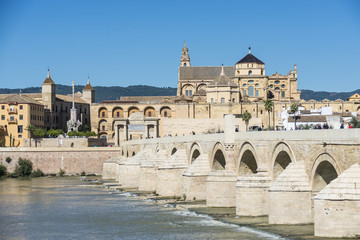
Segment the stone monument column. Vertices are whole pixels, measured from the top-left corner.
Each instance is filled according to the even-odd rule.
[[[115,128],[115,146],[119,146],[119,125],[115,122],[114,126]]]

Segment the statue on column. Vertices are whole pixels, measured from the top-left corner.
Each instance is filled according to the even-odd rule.
[[[78,120],[77,119],[77,109],[75,107],[75,89],[74,80],[72,83],[72,98],[73,96],[72,103],[72,107],[70,111],[70,119],[71,120],[67,121],[68,132],[75,131],[77,132],[78,131],[78,127],[82,125],[82,123]]]

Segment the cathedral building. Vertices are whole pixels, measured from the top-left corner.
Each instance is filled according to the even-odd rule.
[[[116,145],[123,141],[135,139],[180,135],[221,131],[224,114],[234,114],[236,118],[236,125],[238,130],[245,131],[245,126],[240,117],[244,110],[252,114],[250,126],[261,128],[282,128],[282,111],[287,110],[294,101],[309,111],[325,107],[332,107],[337,114],[360,111],[360,101],[344,101],[340,100],[332,101],[327,100],[319,101],[312,100],[306,101],[300,98],[301,91],[297,90],[297,65],[285,75],[278,74],[266,75],[265,70],[265,63],[253,55],[250,48],[248,53],[232,66],[191,66],[189,50],[184,43],[181,53],[176,96],[130,97],[123,97],[119,100],[105,101],[91,105],[91,128],[101,137]],[[273,108],[269,113],[265,108],[264,101],[270,98],[274,104]]]

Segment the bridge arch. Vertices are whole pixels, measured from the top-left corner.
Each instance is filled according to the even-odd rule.
[[[238,155],[237,168],[236,166],[238,176],[244,176],[254,174],[256,174],[258,166],[257,161],[258,158],[255,150],[253,146],[250,142],[246,142],[241,146],[240,150],[239,157]]]
[[[156,117],[156,113],[154,107],[150,106],[146,106],[148,107],[144,108],[144,116],[147,117]]]
[[[225,170],[226,164],[226,156],[224,146],[219,142],[217,142],[214,146],[212,152],[210,165],[212,170]]]
[[[326,153],[322,153],[315,159],[311,172],[311,177],[310,182],[312,189],[313,192],[318,192],[320,191],[333,180],[338,177],[338,176],[341,172],[341,171],[337,162],[330,154]]]
[[[202,154],[202,150],[199,143],[197,142],[193,142],[190,148],[189,162],[189,166]]]
[[[131,114],[135,112],[139,112],[139,108],[135,106],[132,106],[128,108],[128,116],[129,118]]]
[[[270,163],[272,165],[270,165],[272,180],[275,180],[285,169],[291,162],[296,162],[294,154],[292,150],[289,145],[285,142],[280,142],[278,143],[277,143],[273,151]]]

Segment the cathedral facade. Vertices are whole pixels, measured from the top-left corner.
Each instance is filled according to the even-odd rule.
[[[250,126],[262,128],[270,128],[281,129],[283,120],[281,113],[287,109],[295,102],[303,108],[310,111],[326,107],[332,107],[334,113],[341,115],[353,112],[360,112],[360,101],[329,100],[317,101],[313,100],[305,101],[300,98],[301,91],[297,90],[297,65],[285,75],[278,74],[266,75],[265,70],[265,63],[253,55],[250,48],[247,54],[232,66],[192,66],[188,49],[184,43],[181,54],[178,73],[177,96],[123,97],[119,100],[101,102],[91,104],[91,127],[101,138],[107,138],[108,142],[117,145],[122,141],[136,139],[179,135],[196,134],[211,132],[218,132],[222,130],[223,118],[225,114],[234,114],[236,118],[236,126],[239,131],[245,131],[245,125],[240,116],[246,111],[252,115]],[[269,98],[275,104],[269,113],[265,108],[265,102]]]

